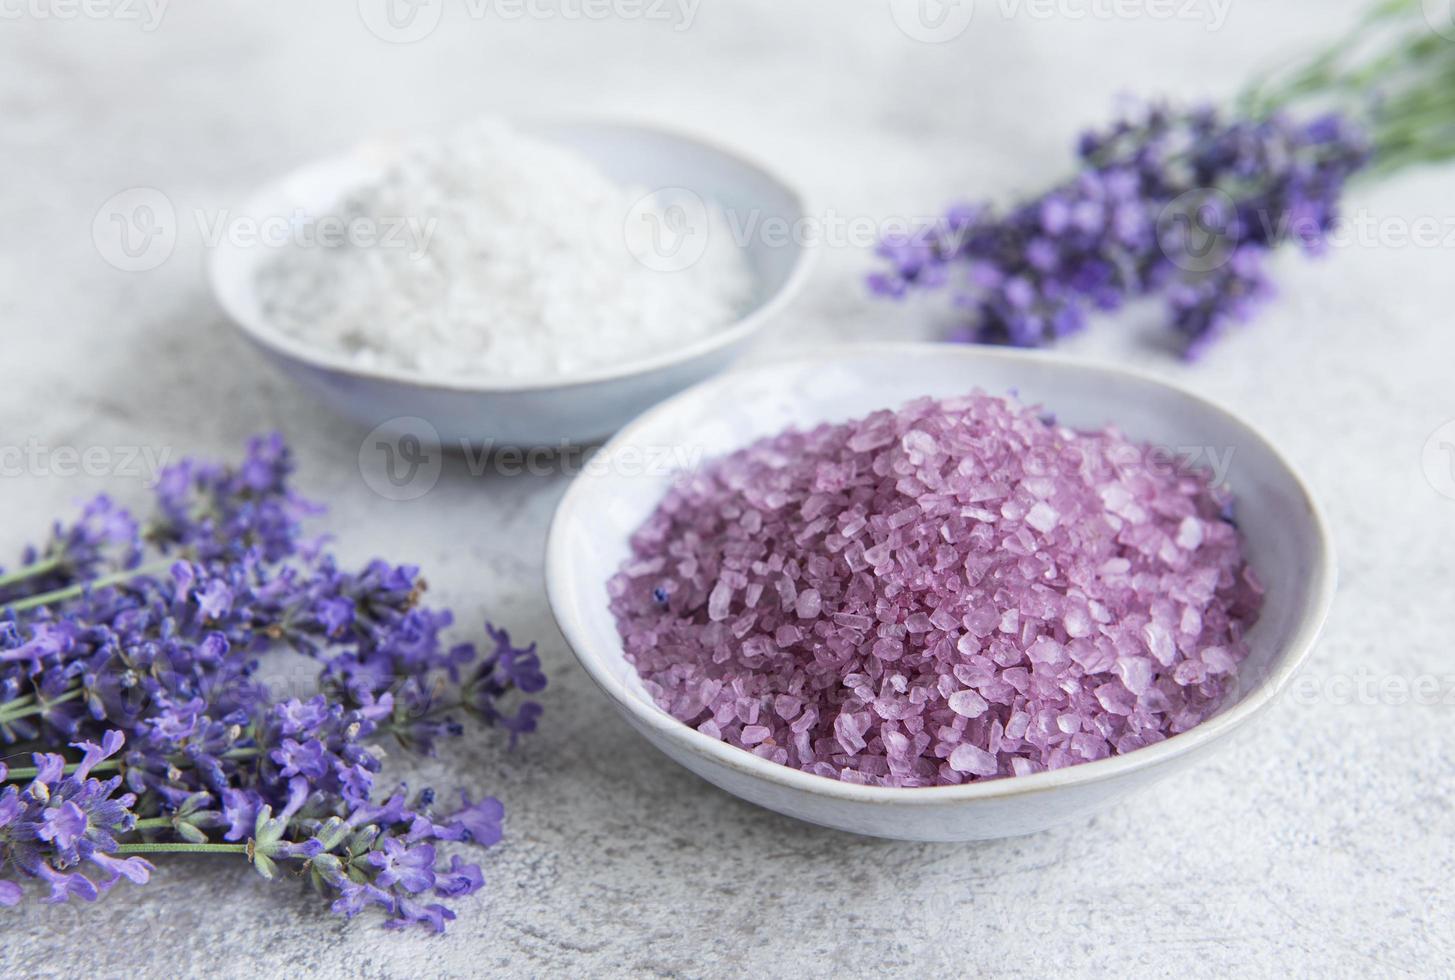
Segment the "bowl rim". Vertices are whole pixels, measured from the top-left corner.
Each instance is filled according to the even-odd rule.
[[[558,504],[547,535],[546,584],[550,609],[575,658],[594,681],[636,725],[642,725],[693,755],[784,788],[851,803],[934,806],[1031,794],[1109,780],[1167,763],[1232,732],[1274,701],[1292,680],[1316,644],[1330,612],[1336,586],[1336,561],[1327,518],[1299,469],[1252,425],[1219,403],[1140,370],[1082,360],[1060,353],[915,342],[868,342],[837,345],[831,352],[800,354],[730,371],[692,387],[658,404],[621,428],[601,449],[606,453],[633,439],[638,431],[675,411],[679,403],[715,389],[728,389],[743,375],[795,364],[819,364],[839,358],[933,353],[938,357],[980,358],[1015,363],[1038,361],[1153,385],[1189,400],[1241,428],[1282,466],[1303,498],[1313,523],[1316,560],[1307,572],[1313,584],[1308,612],[1263,679],[1231,706],[1188,730],[1132,752],[1044,772],[948,786],[889,787],[849,783],[778,764],[702,733],[633,694],[605,668],[599,646],[573,614],[567,599],[567,569],[571,562],[564,524],[587,498],[593,474],[586,470],[575,477]]]
[[[342,355],[312,347],[277,330],[263,316],[254,316],[230,302],[226,273],[241,262],[250,274],[256,271],[260,250],[239,248],[223,243],[208,251],[206,276],[212,296],[231,324],[258,346],[288,360],[332,373],[419,389],[478,394],[548,391],[610,382],[667,369],[732,346],[756,334],[800,292],[817,257],[818,248],[795,239],[793,264],[782,284],[742,316],[698,341],[646,357],[567,375],[534,375],[516,378],[469,375],[434,378],[417,371],[355,364]],[[796,223],[809,215],[807,198],[797,187],[752,156],[689,130],[660,124],[605,118],[510,117],[509,124],[552,142],[549,132],[592,129],[654,135],[696,146],[731,161],[777,187],[790,199]],[[252,213],[265,202],[278,200],[285,186],[315,172],[333,168],[346,161],[367,159],[377,154],[378,143],[359,143],[347,150],[316,159],[293,168],[253,189],[243,200],[239,212]]]

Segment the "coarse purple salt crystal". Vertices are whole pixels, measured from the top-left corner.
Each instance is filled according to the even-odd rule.
[[[1139,656],[1120,658],[1113,669],[1121,681],[1132,694],[1140,696],[1147,691],[1153,679],[1154,667],[1149,659]]]
[[[917,465],[937,453],[939,448],[934,439],[929,433],[919,429],[914,429],[905,434],[901,439],[901,443],[911,463]]]
[[[1042,500],[1031,507],[1025,516],[1025,523],[1043,533],[1048,533],[1056,527],[1060,519],[1059,513],[1052,507]]]
[[[1236,669],[1237,661],[1224,647],[1218,646],[1203,648],[1200,654],[1201,659],[1211,673],[1230,673]]]
[[[779,694],[774,699],[774,709],[780,718],[788,722],[794,719],[803,708],[803,700],[793,695],[787,694]]]
[[[928,632],[934,627],[928,615],[921,611],[910,614],[906,619],[904,623],[905,628],[912,634],[922,634]]]
[[[1135,707],[1135,699],[1123,684],[1112,681],[1100,685],[1095,689],[1094,693],[1098,701],[1105,710],[1115,715],[1122,716],[1130,715]]]
[[[729,609],[732,593],[732,589],[723,580],[719,580],[710,593],[707,610],[709,619],[719,621],[726,619]]]
[[[1174,660],[1176,651],[1170,633],[1166,627],[1158,623],[1154,622],[1143,627],[1141,634],[1147,648],[1161,665],[1170,666]]]
[[[891,637],[881,637],[875,641],[871,649],[872,654],[882,661],[891,662],[898,660],[903,655],[904,647],[901,641]]]
[[[1078,601],[1068,602],[1062,620],[1064,629],[1070,638],[1083,638],[1091,635],[1093,628],[1093,623],[1089,612],[1086,606]]]
[[[919,786],[1042,772],[1138,749],[1197,724],[1216,710],[1246,652],[1244,638],[1257,613],[1263,588],[1244,561],[1237,530],[1223,519],[1226,498],[1201,475],[1147,451],[1113,430],[1086,432],[1055,426],[1017,402],[977,393],[939,403],[926,399],[855,422],[782,432],[704,466],[676,485],[631,542],[632,554],[608,584],[608,597],[632,663],[654,701],[703,733],[804,772],[865,784]]]
[[[802,637],[803,633],[796,625],[784,624],[777,627],[774,634],[774,641],[780,648],[787,648],[798,642]]]
[[[1187,636],[1195,637],[1201,633],[1202,627],[1202,616],[1195,608],[1189,606],[1184,608],[1179,625],[1179,632]]]
[[[914,707],[911,702],[893,697],[877,697],[870,702],[874,711],[880,718],[898,721],[913,715]]]
[[[1021,627],[1020,610],[1015,608],[1009,608],[1003,612],[998,624],[998,632],[1015,635],[1020,633]]]
[[[948,705],[956,714],[973,719],[985,713],[989,706],[987,701],[975,690],[964,689],[952,694],[948,697]]]
[[[962,622],[966,629],[975,636],[982,638],[988,636],[997,629],[1002,619],[1002,613],[992,603],[986,602],[975,607],[963,617]]]
[[[1029,759],[1017,756],[1011,759],[1012,774],[1016,776],[1023,776],[1030,775],[1038,771],[1036,763]]]
[[[1026,651],[1027,657],[1035,664],[1055,665],[1067,659],[1065,649],[1061,643],[1048,636],[1040,636]]]
[[[844,751],[852,755],[865,748],[866,743],[863,736],[871,721],[866,713],[857,714],[842,710],[835,719],[833,726],[834,734]]]
[[[956,631],[960,625],[960,619],[946,606],[941,606],[930,614],[929,620],[932,627],[940,632],[948,634]]]
[[[847,448],[855,452],[865,452],[879,448],[892,442],[895,437],[895,428],[893,422],[886,417],[887,413],[882,413],[878,416],[857,425],[857,430],[850,435],[847,441]]]
[[[740,737],[743,746],[752,746],[763,742],[771,736],[771,729],[761,725],[747,725],[742,730]]]
[[[1175,682],[1184,687],[1202,683],[1208,675],[1208,669],[1206,664],[1199,660],[1185,660],[1180,662],[1174,670],[1172,675]]]
[[[997,758],[989,752],[969,743],[963,743],[956,746],[949,756],[948,762],[951,768],[958,772],[987,776],[994,775],[998,769]]]
[[[921,512],[918,505],[911,505],[895,512],[889,516],[887,524],[891,530],[902,528],[913,521]]]
[[[1188,551],[1196,550],[1201,544],[1204,538],[1203,524],[1197,517],[1189,516],[1182,520],[1178,527],[1176,542],[1177,546]]]

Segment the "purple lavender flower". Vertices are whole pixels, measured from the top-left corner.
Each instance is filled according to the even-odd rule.
[[[396,838],[386,838],[382,850],[376,850],[369,855],[369,860],[379,871],[375,883],[383,888],[397,884],[407,892],[414,893],[433,887],[435,880],[433,868],[435,859],[435,848],[426,844],[408,848]]]
[[[278,434],[252,439],[243,463],[235,469],[185,460],[162,471],[157,488],[160,517],[150,529],[150,538],[163,547],[189,550],[205,561],[221,558],[234,560],[254,548],[269,561],[279,561],[296,553],[300,536],[297,519],[317,511],[315,506],[292,493],[286,482],[292,471],[292,455]]]
[[[285,738],[278,749],[271,753],[271,758],[282,767],[281,773],[284,777],[299,774],[312,779],[322,778],[328,771],[328,762],[325,748],[322,742],[316,739],[301,743],[294,740]]]
[[[197,596],[198,607],[202,616],[208,620],[221,620],[230,612],[234,597],[231,590],[226,583],[218,579],[212,579]]]
[[[937,224],[884,240],[877,252],[890,267],[868,277],[871,291],[895,299],[915,290],[950,288],[954,305],[970,313],[955,339],[1028,347],[1044,345],[1082,330],[1091,311],[1116,309],[1128,299],[1162,292],[1169,299],[1171,320],[1189,357],[1196,356],[1231,324],[1247,320],[1271,292],[1258,264],[1262,254],[1290,241],[1317,255],[1334,225],[1345,183],[1371,157],[1367,141],[1345,118],[1328,114],[1302,123],[1279,113],[1260,119],[1226,118],[1210,107],[1179,113],[1155,105],[1136,118],[1121,120],[1106,131],[1081,137],[1079,175],[1000,216],[983,207],[957,206]]]
[[[84,506],[81,515],[73,524],[67,525],[58,522],[53,526],[49,540],[45,545],[26,549],[19,566],[8,575],[0,575],[0,604],[28,595],[63,588],[101,573],[109,566],[115,569],[133,568],[141,560],[140,527],[130,513],[103,493]]]
[[[537,693],[545,688],[547,680],[542,670],[535,644],[522,648],[513,647],[508,631],[486,624],[487,633],[497,646],[493,656],[505,678],[517,689],[525,693]]]
[[[462,808],[454,814],[450,824],[465,833],[465,838],[483,846],[492,846],[503,837],[502,825],[504,809],[500,801],[492,797],[484,797],[477,803],[471,803],[467,794],[462,793]]]
[[[295,736],[302,733],[315,730],[326,723],[330,715],[329,705],[323,695],[318,695],[304,703],[296,698],[275,706],[273,711],[280,733],[285,736]]]
[[[40,752],[27,772],[0,765],[0,906],[21,901],[27,879],[41,883],[54,901],[95,899],[123,878],[144,884],[153,868],[141,854],[178,841],[203,851],[246,855],[262,875],[273,876],[281,862],[297,862],[338,913],[349,916],[373,904],[388,913],[391,924],[442,929],[453,913],[412,898],[432,888],[442,899],[467,895],[480,887],[480,869],[458,860],[436,869],[433,841],[472,841],[483,846],[499,840],[500,804],[488,798],[457,813],[433,814],[433,793],[420,793],[412,809],[401,792],[372,803],[382,753],[371,743],[386,734],[417,750],[464,731],[452,712],[468,713],[507,730],[512,740],[535,724],[539,706],[504,704],[514,690],[538,691],[545,683],[534,647],[515,648],[504,633],[488,628],[496,649],[483,659],[470,644],[446,644],[451,614],[420,605],[425,585],[416,567],[374,561],[357,574],[341,570],[319,544],[304,544],[298,521],[314,511],[287,488],[290,457],[280,440],[255,440],[237,469],[186,461],[168,470],[158,488],[158,512],[137,535],[169,557],[92,588],[69,588],[90,559],[0,578],[0,602],[24,585],[27,598],[0,612],[0,743],[72,744],[81,758]],[[260,655],[286,644],[318,659],[321,693],[278,701],[255,675]],[[87,509],[85,533],[73,537],[121,566],[133,526],[108,503]]]
[[[403,928],[415,924],[424,925],[436,933],[442,933],[446,927],[446,922],[451,921],[457,916],[445,906],[437,903],[423,905],[401,897],[396,899],[393,908],[398,918],[386,922],[386,926],[392,928]]]
[[[484,881],[482,872],[477,865],[463,861],[459,856],[455,854],[447,871],[436,871],[435,893],[441,897],[453,898],[471,894],[483,887]]]
[[[141,884],[147,881],[152,866],[141,857],[116,858],[117,838],[131,831],[137,819],[130,808],[137,802],[134,794],[116,794],[122,779],[98,780],[90,776],[91,771],[121,750],[125,738],[120,731],[109,731],[99,745],[85,741],[72,746],[82,751],[82,758],[67,775],[63,757],[53,754],[34,755],[34,776],[23,790],[11,784],[0,791],[0,874],[10,867],[22,877],[38,880],[50,888],[47,902],[63,902],[73,898],[91,902],[123,877]],[[0,881],[0,904],[15,905],[24,893],[17,882]],[[100,869],[109,876],[96,883],[77,870],[84,861]]]
[[[88,820],[86,812],[73,801],[67,800],[56,806],[50,807],[43,811],[41,821],[36,830],[37,839],[52,842],[57,849],[63,852],[73,850],[88,829]]]
[[[343,878],[338,884],[339,896],[332,904],[331,911],[346,918],[352,918],[370,904],[374,904],[389,908],[393,905],[388,893],[370,883],[357,883]]]
[[[222,817],[227,826],[224,839],[230,841],[242,840],[250,834],[257,822],[258,813],[265,804],[261,795],[256,790],[234,789],[229,788],[222,791],[223,810]]]

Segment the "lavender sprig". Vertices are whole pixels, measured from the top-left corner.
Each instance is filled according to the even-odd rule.
[[[277,814],[255,794],[243,793],[222,811],[211,808],[212,798],[207,792],[192,794],[167,817],[138,818],[135,793],[120,793],[121,777],[100,781],[89,774],[121,749],[125,736],[114,730],[104,735],[102,744],[76,743],[83,760],[67,768],[59,755],[36,755],[33,775],[24,787],[11,783],[0,790],[0,844],[14,870],[49,887],[47,902],[94,901],[124,878],[141,885],[149,881],[154,866],[141,855],[206,853],[244,857],[264,878],[275,878],[281,862],[297,863],[317,893],[332,899],[332,910],[350,918],[367,906],[378,906],[392,916],[389,925],[421,924],[439,932],[455,913],[431,898],[451,899],[470,894],[484,886],[479,867],[454,856],[445,865],[432,842],[468,841],[486,847],[499,841],[504,808],[492,797],[473,803],[465,796],[460,808],[442,817],[432,814],[433,795],[426,790],[409,808],[402,793],[395,793],[383,805],[361,804],[344,816],[308,817],[313,794],[306,779],[292,779],[288,803]],[[233,823],[227,839],[235,839],[240,809],[248,811],[246,842],[212,842],[205,831]],[[23,898],[20,883],[0,878],[0,906],[13,906]],[[170,833],[183,839],[174,842],[155,839]],[[11,777],[0,764],[0,782]]]
[[[1046,345],[1083,329],[1093,312],[1116,310],[1132,298],[1161,296],[1185,356],[1195,358],[1232,325],[1247,321],[1274,291],[1263,269],[1265,257],[1287,243],[1319,255],[1336,225],[1345,188],[1357,174],[1385,174],[1411,164],[1455,158],[1455,43],[1431,30],[1417,0],[1388,0],[1376,6],[1351,35],[1301,66],[1250,88],[1231,110],[1155,105],[1080,138],[1077,175],[1001,214],[984,205],[956,205],[934,224],[884,239],[877,251],[888,267],[869,276],[871,291],[895,299],[916,291],[947,289],[966,317],[952,339],[1030,347]]]
[[[533,647],[516,648],[505,633],[486,626],[493,648],[483,657],[470,644],[445,645],[451,615],[419,604],[426,587],[416,568],[375,561],[358,573],[342,571],[320,545],[304,542],[298,520],[318,511],[287,488],[292,460],[280,439],[256,439],[236,469],[185,461],[167,471],[158,485],[158,515],[143,525],[120,516],[109,501],[86,509],[83,526],[103,514],[126,534],[81,535],[96,548],[48,552],[85,557],[10,581],[14,599],[0,615],[0,743],[31,749],[34,765],[0,772],[0,903],[14,904],[26,878],[51,884],[50,900],[95,899],[122,875],[142,884],[152,868],[139,856],[181,851],[244,855],[261,873],[272,874],[279,862],[295,862],[343,915],[378,905],[398,922],[440,929],[453,914],[431,898],[454,898],[479,888],[480,869],[458,859],[436,866],[433,841],[494,844],[504,810],[492,798],[436,814],[429,790],[407,808],[400,793],[374,804],[382,737],[424,753],[463,728],[456,716],[471,715],[516,737],[535,728],[540,708],[529,701],[507,709],[511,691],[534,693],[546,685]],[[279,699],[256,677],[260,656],[292,647],[319,663],[317,694]],[[103,568],[100,551],[118,544],[124,557],[117,570],[86,580],[79,573]],[[70,869],[87,860],[113,876],[94,883]],[[82,759],[68,764],[57,745],[80,749]],[[142,561],[141,540],[159,557]]]
[[[1258,121],[1226,119],[1211,107],[1183,113],[1156,106],[1142,116],[1081,137],[1079,176],[1001,216],[987,207],[955,207],[941,223],[883,242],[878,252],[891,266],[869,278],[876,293],[897,298],[915,289],[951,288],[955,304],[970,314],[957,339],[1027,347],[1042,346],[1083,329],[1092,311],[1112,311],[1134,297],[1163,294],[1187,356],[1194,357],[1230,325],[1246,319],[1271,292],[1260,263],[1264,254],[1290,240],[1315,253],[1338,217],[1337,204],[1346,180],[1368,159],[1361,135],[1339,116],[1325,116],[1304,124],[1282,115]]]

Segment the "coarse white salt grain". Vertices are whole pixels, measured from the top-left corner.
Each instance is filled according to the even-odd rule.
[[[433,377],[561,377],[641,359],[696,342],[738,319],[750,304],[753,281],[721,208],[697,198],[616,185],[578,153],[489,120],[473,123],[445,137],[416,143],[373,181],[348,191],[332,212],[349,228],[375,229],[373,237],[345,235],[330,243],[296,241],[284,247],[257,275],[256,286],[264,314],[277,329],[312,347],[346,357],[358,366],[398,369]]]

